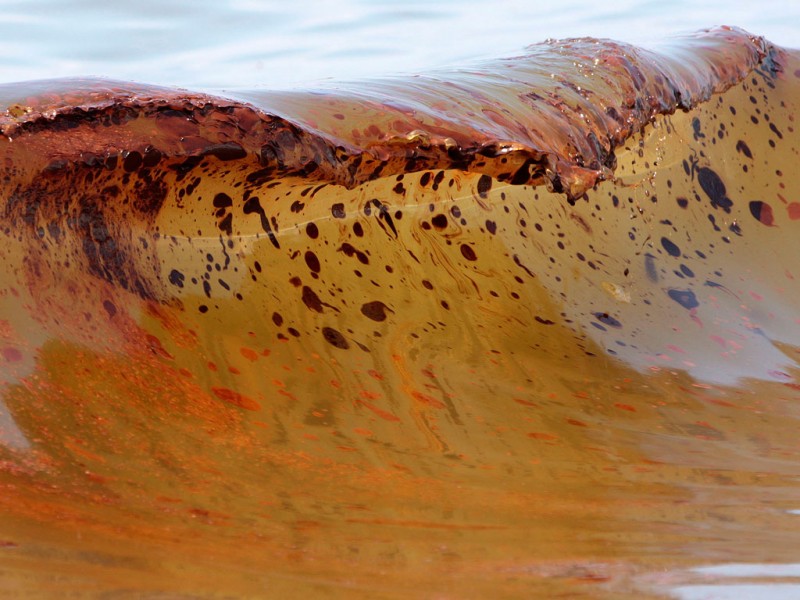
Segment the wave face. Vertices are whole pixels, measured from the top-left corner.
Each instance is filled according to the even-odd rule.
[[[800,54],[726,27],[682,39],[656,52],[598,39],[535,44],[519,56],[465,70],[336,86],[308,92],[240,92],[234,100],[118,81],[62,80],[0,86],[0,169],[0,485],[9,590],[257,595],[317,594],[380,597],[432,591],[464,597],[576,594],[597,597],[667,593],[700,564],[783,560],[796,546],[798,375],[800,272],[795,264],[800,197],[797,179]],[[60,577],[41,581],[42,564],[57,565]]]

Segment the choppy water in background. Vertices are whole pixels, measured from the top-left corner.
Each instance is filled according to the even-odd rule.
[[[299,252],[276,256],[265,237],[238,234],[235,257],[257,282],[251,259],[261,251],[274,293],[241,281],[251,312],[221,290],[211,311],[181,272],[206,269],[219,244],[216,219],[199,200],[237,189],[245,173],[211,167],[202,184],[168,180],[174,205],[159,217],[168,233],[204,224],[215,234],[196,237],[209,248],[198,255],[186,239],[163,252],[164,278],[181,288],[185,305],[146,303],[83,271],[84,288],[59,265],[24,282],[25,265],[80,245],[80,232],[58,206],[88,199],[70,185],[21,196],[28,206],[0,240],[0,483],[0,594],[9,596],[158,597],[192,592],[197,597],[290,597],[300,589],[319,597],[520,597],[520,590],[573,598],[666,597],[681,600],[800,597],[800,481],[796,298],[790,261],[797,251],[792,228],[800,215],[796,181],[795,83],[761,90],[755,79],[725,96],[729,106],[711,104],[663,119],[619,150],[619,176],[568,214],[563,196],[542,191],[529,216],[525,189],[503,183],[488,193],[474,173],[448,172],[463,195],[426,189],[432,174],[410,173],[404,182],[411,189],[399,235],[427,261],[422,267],[400,254],[382,271],[384,240],[357,192],[334,186],[313,189],[301,225],[319,223],[313,237],[287,227],[281,244],[330,254],[323,262],[305,252],[311,285],[330,302],[358,297],[361,274],[335,262],[373,257],[372,285],[383,284],[395,309],[365,319],[367,303],[351,322],[354,343],[287,330],[297,343],[274,328],[300,324],[347,324],[346,312],[303,290],[303,306],[285,284]],[[676,2],[558,3],[557,10],[535,2],[155,2],[0,2],[0,82],[91,75],[211,91],[278,88],[428,69],[511,55],[542,39],[592,35],[648,45],[670,35],[723,23],[740,26],[785,47],[800,47],[800,2]],[[524,285],[522,304],[566,317],[576,298],[615,307],[636,323],[655,324],[651,341],[686,340],[639,365],[621,350],[604,355],[605,339],[631,331],[604,312],[594,312],[597,347],[543,332],[553,321],[515,312],[517,283],[500,269],[510,259],[505,247],[485,241],[481,210],[498,209],[508,193],[520,210],[491,222],[511,248],[519,244],[538,265],[537,281],[544,280],[557,246],[529,246],[509,233],[553,220],[590,259],[618,246],[628,252],[641,214],[646,245],[666,262],[683,255],[669,238],[693,249],[711,243],[712,252],[687,258],[695,271],[723,265],[727,281],[701,293],[713,308],[683,329],[686,314],[662,294],[656,316],[633,312],[627,287],[592,276],[580,252],[549,272],[570,294],[560,309]],[[25,141],[4,139],[5,194],[41,156],[81,142],[77,128],[25,155]],[[702,198],[687,163],[699,157],[691,169],[718,169],[736,203],[733,215],[718,204],[688,212],[676,194]],[[475,253],[451,252],[449,236],[424,235],[428,206],[439,202],[437,234],[456,224],[453,203],[467,230],[447,235],[474,242],[486,271],[471,271]],[[453,272],[509,287],[498,301],[450,283],[438,264],[460,264]],[[39,200],[54,207],[67,238],[43,251],[36,236],[60,236],[61,228],[25,229],[42,216]],[[323,248],[351,225],[360,243],[377,243],[370,255]],[[133,228],[135,211],[102,200],[113,225]],[[459,305],[449,318],[450,306],[420,300],[432,289],[448,291]],[[362,187],[383,198],[401,193],[386,177]],[[392,284],[406,266],[409,279],[431,271],[420,290]],[[308,181],[275,182],[275,205],[282,187],[304,200]],[[654,266],[643,260],[639,290],[657,289]],[[198,199],[198,214],[183,214],[183,192]],[[304,209],[286,199],[280,222]],[[333,114],[331,123],[360,123],[362,117]],[[664,278],[696,277],[683,264]],[[5,219],[14,214],[8,195],[0,199]],[[617,207],[612,185],[632,197]],[[13,103],[4,117],[30,109]],[[351,222],[338,221],[343,199]],[[321,285],[330,276],[345,292]],[[534,350],[526,335],[542,335]],[[789,72],[800,78],[796,56]]]
[[[713,0],[700,3],[693,1],[622,0],[615,2],[588,2],[577,0],[553,3],[507,0],[492,2],[469,0],[344,1],[307,0],[298,2],[245,0],[222,0],[113,2],[41,0],[5,0],[0,3],[0,82],[45,78],[92,75],[194,88],[279,87],[321,79],[357,78],[423,70],[476,58],[504,56],[543,39],[584,36],[605,37],[644,45],[673,34],[722,24],[739,26],[789,48],[800,45],[800,2],[782,0],[748,1]]]

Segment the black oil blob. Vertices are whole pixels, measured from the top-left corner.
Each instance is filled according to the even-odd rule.
[[[430,220],[435,229],[441,230],[446,228],[448,223],[446,215],[442,214],[437,214]]]
[[[650,281],[654,283],[658,282],[659,277],[657,271],[655,264],[655,257],[649,253],[645,255],[644,260],[645,272],[647,277]]]
[[[752,159],[752,155],[751,151],[746,143],[742,139],[736,143],[736,150],[744,154],[747,158]]]
[[[669,255],[675,257],[679,257],[681,254],[679,247],[666,237],[662,237],[661,242],[662,246]]]
[[[312,239],[317,239],[319,232],[317,225],[313,222],[309,222],[306,226],[306,234]]]
[[[227,194],[223,193],[219,193],[214,196],[213,202],[213,206],[216,208],[226,208],[232,206],[232,199]]]
[[[254,213],[259,214],[262,228],[267,234],[271,242],[276,248],[280,248],[279,243],[271,227],[268,219],[258,197],[250,197],[245,203],[243,210],[244,214],[249,214]]]
[[[221,231],[225,233],[229,236],[232,235],[232,222],[233,214],[229,213],[220,221],[218,226]]]
[[[341,219],[346,217],[346,214],[343,203],[336,203],[331,206],[331,212],[333,217],[336,218]]]
[[[169,278],[170,283],[182,289],[184,286],[185,277],[183,273],[174,269],[169,273],[168,280]]]
[[[473,248],[466,244],[462,244],[460,248],[461,253],[464,257],[466,259],[470,261],[474,261],[478,259]]]
[[[343,252],[346,256],[351,257],[356,256],[359,261],[363,264],[369,264],[369,259],[365,253],[356,249],[357,248],[346,242],[340,246],[339,251]]]
[[[349,349],[350,346],[348,342],[340,332],[330,327],[324,327],[322,330],[323,337],[327,342],[336,347],[344,350]]]
[[[480,177],[477,185],[477,189],[479,194],[481,198],[486,199],[488,194],[492,187],[492,178],[488,175],[485,174]]]
[[[668,292],[669,297],[688,310],[698,307],[699,303],[693,291],[689,290],[670,289]]]
[[[511,183],[514,185],[519,185],[526,184],[530,180],[531,174],[531,167],[534,163],[533,159],[528,159],[517,170],[514,174],[511,179]]]
[[[311,271],[317,273],[321,271],[321,266],[318,258],[314,252],[310,251],[306,251],[304,258],[307,265]]]
[[[109,300],[103,300],[103,306],[107,313],[109,318],[113,318],[117,314],[117,309],[115,305]]]
[[[123,163],[123,167],[126,172],[132,172],[137,170],[141,166],[143,158],[139,152],[133,151],[122,155],[124,155]]]
[[[774,223],[774,217],[772,209],[770,205],[762,201],[751,201],[749,204],[749,209],[754,218],[766,226],[772,226]]]
[[[695,142],[701,138],[707,137],[701,131],[701,123],[699,118],[694,117],[692,121],[692,125],[694,136]]]
[[[779,139],[783,139],[782,131],[781,133],[777,128],[774,123],[770,123],[769,126],[770,130],[777,135]]]
[[[323,313],[322,302],[313,290],[307,286],[303,286],[302,291],[302,300],[305,305],[310,309],[316,312]]]
[[[362,314],[371,319],[378,322],[384,321],[387,317],[386,311],[392,312],[382,301],[372,301],[362,305],[361,310]]]
[[[387,207],[377,199],[373,199],[366,203],[364,210],[364,214],[368,216],[371,214],[373,206],[377,211],[379,220],[378,223],[381,224],[381,221],[385,222],[396,238],[398,234],[392,218]]]
[[[607,313],[603,312],[592,313],[598,320],[606,325],[616,328],[621,328],[622,324],[618,320],[611,316]]]
[[[726,188],[723,182],[716,172],[707,167],[703,167],[697,170],[698,180],[701,187],[710,200],[713,207],[720,207],[726,212],[730,212],[733,202],[727,197]]]

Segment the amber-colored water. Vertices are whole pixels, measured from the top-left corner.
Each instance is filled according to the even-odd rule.
[[[279,107],[283,119],[264,120],[255,110],[151,89],[80,105],[53,84],[7,89],[0,236],[0,390],[0,589],[7,597],[148,597],[699,598],[708,593],[793,593],[800,536],[797,354],[800,350],[795,228],[799,214],[797,111],[800,57],[735,33],[715,32],[656,64],[633,50],[591,42],[533,50],[532,79],[556,65],[577,63],[552,90],[519,82],[528,72],[523,58],[501,94],[493,70],[455,80],[486,113],[455,107],[446,81],[430,82],[425,105],[438,114],[411,111],[401,96],[381,109],[380,90],[300,97],[291,116],[287,96],[249,97]],[[595,145],[585,134],[610,126]],[[580,76],[588,91],[574,92]]]

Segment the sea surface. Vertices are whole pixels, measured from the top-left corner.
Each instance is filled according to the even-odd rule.
[[[557,38],[591,36],[648,45],[675,34],[720,25],[738,26],[786,47],[800,46],[800,3],[786,0],[691,1],[621,0],[617,2],[567,1],[552,3],[506,0],[490,3],[473,0],[342,1],[304,0],[298,2],[239,0],[100,2],[92,0],[3,0],[0,4],[0,82],[59,77],[100,76],[196,89],[218,90],[226,88],[289,87],[325,79],[339,80],[417,72],[448,65],[464,66],[475,59],[513,55],[529,44]]]
[[[0,2],[0,386],[0,596],[14,598],[549,598],[710,600],[800,597],[800,317],[798,138],[800,66],[800,48],[800,2],[703,2],[536,3],[532,2],[44,2]],[[585,36],[626,42],[555,40]]]

